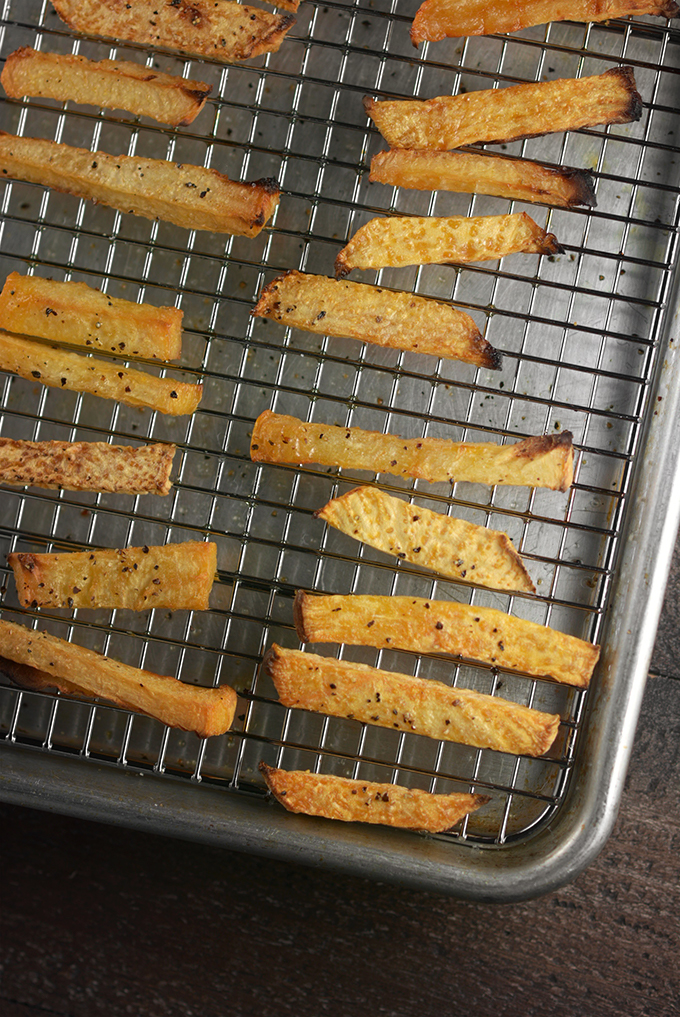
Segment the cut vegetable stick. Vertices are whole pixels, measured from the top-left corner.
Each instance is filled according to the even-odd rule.
[[[353,595],[349,596],[316,596],[298,590],[294,604],[295,625],[299,638],[304,642],[318,643],[333,642],[405,650],[418,653],[445,653],[519,671],[535,676],[549,676],[560,682],[581,687],[587,687],[599,655],[599,647],[576,637],[564,634],[546,626],[511,616],[499,610],[445,601],[436,601],[404,596]]]
[[[437,41],[445,38],[510,33],[529,27],[564,20],[583,22],[598,22],[621,17],[651,15],[672,18],[678,16],[678,6],[674,0],[565,0],[524,0],[520,3],[515,0],[500,4],[490,4],[485,0],[425,0],[415,15],[410,33],[413,44],[417,46],[424,41]]]
[[[211,90],[211,85],[156,71],[145,66],[127,61],[104,60],[96,62],[79,55],[49,53],[23,47],[8,55],[0,80],[9,97],[34,96],[97,106],[104,108],[125,110],[134,114],[148,116],[161,123],[177,126],[190,125],[202,109]]]
[[[81,282],[60,282],[36,276],[25,276],[13,271],[7,278],[0,294],[0,321],[5,330],[126,357],[142,357],[166,361],[178,358],[181,354],[183,312],[173,307],[156,307],[147,303],[140,304],[110,296]]]
[[[263,180],[250,183],[235,182],[216,170],[190,165],[126,155],[113,156],[42,139],[21,138],[0,131],[0,176],[32,182],[150,219],[161,219],[185,228],[248,236],[256,236],[273,213],[279,201],[279,189],[276,180]]]
[[[636,89],[632,67],[613,67],[602,74],[578,79],[563,79],[510,86],[506,88],[475,91],[455,96],[440,96],[426,101],[414,100],[377,101],[365,96],[364,107],[391,148],[423,149],[444,151],[478,143],[506,142],[549,133],[607,124],[620,124],[639,120],[642,114],[642,100]]]
[[[442,190],[460,193],[476,193],[567,208],[596,205],[592,174],[587,171],[565,167],[553,167],[526,160],[468,151],[436,152],[420,150],[396,149],[377,153],[371,160],[370,181],[419,190]]]
[[[56,637],[45,631],[37,631],[3,620],[0,624],[0,656],[43,673],[58,690],[61,682],[65,681],[65,691],[104,699],[125,708],[146,714],[172,727],[194,732],[202,738],[225,733],[231,727],[237,701],[236,691],[226,685],[210,688],[185,684],[172,677],[160,675],[128,665]]]
[[[399,498],[392,497],[376,488],[358,487],[328,503],[314,514],[341,531],[380,550],[454,579],[464,579],[486,588],[535,592],[533,583],[511,541],[505,533],[497,531],[411,504]]]
[[[404,475],[435,482],[446,481],[537,486],[566,491],[573,481],[573,456],[571,432],[531,437],[510,445],[498,445],[491,443],[463,443],[433,438],[407,439],[379,432],[319,423],[306,423],[293,417],[265,411],[257,418],[252,432],[251,457],[254,461],[298,464],[313,463]]]
[[[42,488],[113,493],[167,495],[172,487],[170,476],[176,446],[171,444],[154,444],[137,447],[112,445],[100,442],[66,442],[58,441],[32,442],[0,437],[0,483],[15,486],[37,486]]]
[[[49,387],[88,393],[105,398],[114,399],[131,406],[151,408],[165,414],[180,415],[193,413],[199,404],[202,393],[202,385],[179,382],[76,353],[0,332],[0,370],[12,372],[30,380],[34,379]]]
[[[297,19],[291,14],[281,15],[228,0],[173,0],[160,3],[156,0],[136,0],[132,3],[124,3],[119,0],[52,0],[59,17],[75,31],[177,50],[226,62],[240,61],[278,50],[285,35]]]
[[[325,335],[349,337],[383,346],[459,360],[495,370],[501,368],[501,356],[482,336],[470,315],[446,303],[405,292],[389,290],[367,284],[335,280],[324,276],[306,274],[292,270],[274,279],[262,292],[252,315],[270,318],[285,325]]]
[[[361,822],[434,833],[445,832],[457,824],[461,819],[490,800],[488,796],[462,793],[434,794],[417,789],[410,789],[394,784],[370,782],[304,771],[288,771],[271,767],[262,762],[259,767],[270,790],[278,802],[291,812],[323,817],[348,822]]]
[[[447,685],[439,681],[422,679],[378,669],[366,665],[284,648],[274,644],[266,655],[263,664],[274,684],[283,706],[352,719],[373,725],[508,753],[540,756],[550,748],[556,736],[560,721],[559,715],[545,713],[498,697]]]
[[[154,608],[208,610],[210,593],[216,573],[216,543],[188,541],[164,546],[131,547],[67,553],[43,554],[14,552],[8,555],[8,562],[13,571],[20,605],[26,607],[129,609],[139,611]]]
[[[425,264],[460,263],[497,259],[516,252],[546,254],[562,253],[562,249],[553,234],[547,232],[524,212],[506,215],[469,217],[462,216],[444,217],[396,216],[372,219],[358,230],[334,260],[336,277],[342,278],[353,269],[374,269]]]

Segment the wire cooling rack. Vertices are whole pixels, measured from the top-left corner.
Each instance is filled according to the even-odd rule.
[[[680,187],[680,35],[662,19],[540,26],[515,35],[445,41],[413,50],[407,34],[416,3],[304,3],[279,52],[233,67],[72,34],[43,0],[4,0],[0,22],[2,57],[22,45],[97,58],[129,59],[212,84],[212,98],[192,126],[171,130],[123,113],[37,99],[1,102],[1,129],[89,148],[211,166],[237,179],[278,178],[282,199],[273,220],[256,239],[217,236],[152,222],[25,183],[5,181],[1,195],[1,278],[11,271],[82,281],[128,299],[180,307],[184,313],[184,353],[175,376],[204,381],[203,403],[191,418],[171,418],[3,375],[1,434],[15,438],[177,443],[174,488],[167,498],[10,489],[2,490],[2,617],[39,627],[137,666],[205,685],[229,682],[240,694],[234,729],[225,737],[203,740],[117,708],[0,686],[0,731],[10,762],[29,760],[30,788],[20,800],[75,811],[75,802],[56,789],[70,757],[95,797],[80,811],[95,816],[117,774],[153,774],[154,801],[183,795],[183,835],[200,837],[236,808],[242,832],[220,827],[220,841],[245,847],[256,823],[278,829],[289,846],[321,827],[351,867],[368,833],[279,814],[265,799],[258,761],[442,791],[471,790],[491,795],[491,802],[448,835],[427,839],[456,871],[468,846],[494,847],[494,860],[549,828],[567,805],[592,737],[587,694],[552,682],[449,659],[348,647],[321,651],[486,692],[562,715],[559,737],[545,757],[531,760],[283,708],[259,664],[271,642],[297,647],[291,605],[297,588],[334,593],[407,594],[493,606],[593,641],[604,641],[603,674],[611,647],[605,622],[622,566],[642,457],[658,481],[663,464],[648,453],[673,348],[672,322]],[[367,181],[371,155],[385,147],[363,112],[362,97],[430,96],[594,73],[622,64],[632,65],[645,110],[636,124],[558,134],[501,146],[504,153],[594,171],[598,207],[565,211],[488,197],[403,190]],[[522,210],[556,234],[566,253],[556,256],[514,255],[497,262],[363,272],[360,279],[454,302],[469,312],[504,359],[500,372],[293,330],[249,315],[263,284],[292,267],[330,275],[340,246],[367,220],[382,213],[479,215]],[[430,484],[348,471],[253,464],[248,453],[252,422],[267,408],[309,419],[415,436],[500,441],[570,429],[577,449],[575,483],[568,493],[464,484]],[[21,610],[4,560],[6,553],[165,543],[185,539],[211,539],[218,547],[218,574],[209,612]],[[358,483],[373,483],[415,503],[508,532],[537,584],[537,595],[509,595],[440,579],[326,529],[313,512]],[[402,879],[425,839],[386,831],[367,850],[400,844]],[[106,813],[111,821],[151,821],[152,806],[142,804],[134,820],[120,801]]]

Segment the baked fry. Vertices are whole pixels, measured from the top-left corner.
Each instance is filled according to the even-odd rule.
[[[292,14],[276,14],[229,0],[173,0],[160,3],[156,0],[136,0],[128,4],[115,0],[51,0],[58,14],[69,27],[79,32],[176,50],[225,62],[240,61],[278,50],[284,37],[296,20]]]
[[[110,60],[92,61],[82,56],[50,53],[23,47],[8,55],[0,79],[8,97],[34,96],[128,111],[134,114],[147,116],[161,123],[173,126],[184,126],[192,123],[205,104],[212,87],[208,84],[163,73],[136,63]]]
[[[264,288],[252,315],[269,318],[289,326],[325,335],[349,337],[383,346],[460,360],[491,369],[501,369],[501,356],[481,335],[471,316],[447,303],[401,291],[394,291],[367,284],[335,280],[324,276],[306,274],[292,270],[276,278]]]
[[[613,67],[602,74],[576,79],[564,79],[516,85],[500,89],[474,91],[454,96],[440,96],[426,101],[416,100],[377,101],[367,96],[363,99],[365,109],[391,148],[421,149],[446,151],[477,143],[500,143],[549,133],[607,124],[621,124],[641,119],[643,102],[636,89],[632,67]]]
[[[596,203],[592,174],[588,171],[565,167],[554,167],[531,161],[486,153],[467,151],[435,152],[424,150],[395,149],[377,153],[371,160],[370,181],[419,190],[441,190],[462,193],[476,193],[523,201],[545,203],[556,207],[569,208],[585,205],[594,207]]]
[[[344,717],[381,727],[508,753],[540,756],[550,748],[556,736],[560,721],[559,715],[548,714],[501,698],[447,685],[439,681],[422,679],[378,669],[366,665],[279,647],[275,643],[266,655],[263,664],[274,684],[283,705],[333,716]]]
[[[491,443],[463,443],[433,438],[407,439],[378,432],[321,423],[307,423],[293,417],[265,411],[256,419],[251,438],[251,459],[258,462],[280,462],[294,464],[314,463],[389,473],[437,482],[446,481],[547,487],[565,492],[573,481],[573,455],[571,432],[531,437],[511,445],[498,445]]]
[[[150,408],[169,415],[193,414],[202,396],[202,385],[185,383],[147,373],[30,340],[0,332],[0,369],[17,374],[29,380],[34,379],[49,387],[88,393],[105,398],[114,399],[131,406]]]
[[[674,0],[570,0],[566,4],[559,0],[515,0],[502,4],[490,4],[485,0],[425,0],[415,15],[410,33],[412,42],[417,47],[422,41],[438,41],[445,38],[510,33],[529,27],[564,20],[583,22],[598,22],[615,18],[644,15],[655,15],[671,18],[678,16],[678,6]]]
[[[110,296],[81,282],[60,282],[36,276],[25,276],[13,271],[7,278],[0,294],[0,320],[5,330],[126,357],[141,357],[166,361],[179,358],[181,354],[183,312],[175,307],[156,307],[147,303],[137,303]]]
[[[210,593],[216,573],[216,544],[207,542],[187,541],[163,546],[132,547],[68,553],[42,554],[15,552],[8,555],[8,562],[13,572],[20,604],[24,607],[79,608],[105,608],[141,611],[153,608],[165,608],[171,610],[208,610]]]
[[[376,488],[358,487],[327,503],[314,514],[341,531],[384,552],[454,579],[465,579],[478,585],[493,589],[535,592],[535,586],[507,534],[417,506],[389,495]]]
[[[343,278],[353,269],[374,269],[425,264],[462,263],[499,259],[516,252],[546,254],[564,253],[554,235],[545,231],[524,212],[504,215],[469,217],[464,216],[442,217],[396,216],[372,219],[358,230],[334,260],[336,278]]]
[[[216,170],[162,160],[94,152],[47,140],[17,137],[0,131],[0,176],[32,182],[150,219],[161,219],[185,228],[253,237],[258,234],[273,213],[279,201],[278,183],[272,179],[246,183],[235,182]]]
[[[295,625],[299,638],[306,643],[332,642],[404,650],[419,653],[446,653],[537,676],[550,676],[559,682],[580,687],[587,687],[599,655],[599,647],[576,637],[564,634],[545,626],[509,615],[499,610],[446,601],[435,601],[405,596],[352,595],[348,596],[313,595],[298,590],[294,604]]]
[[[461,793],[435,794],[417,789],[410,789],[394,784],[370,782],[304,771],[288,771],[271,767],[262,762],[259,767],[272,794],[288,811],[349,822],[361,822],[434,833],[444,832],[450,829],[469,813],[490,801],[486,795]]]
[[[104,493],[147,494],[167,495],[172,487],[170,476],[176,445],[160,443],[136,447],[111,445],[103,442],[70,442],[56,441],[34,442],[0,437],[0,483],[15,486],[35,486],[48,489],[62,489],[72,491],[91,491]]]
[[[20,665],[34,669],[41,674],[31,676],[33,680],[32,688],[52,686],[67,693],[105,699],[121,707],[148,715],[172,727],[194,732],[202,738],[225,733],[231,727],[237,701],[236,692],[227,685],[211,688],[186,684],[170,676],[159,675],[125,664],[42,631],[37,631],[3,620],[0,624],[0,655]],[[16,680],[20,680],[22,671],[15,671]]]

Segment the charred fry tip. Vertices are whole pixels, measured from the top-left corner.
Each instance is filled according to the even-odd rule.
[[[260,188],[270,195],[276,195],[280,194],[280,185],[278,179],[271,177],[266,178],[262,178],[258,180],[250,182],[250,186],[254,188]]]
[[[304,613],[305,605],[308,595],[305,591],[298,590],[295,595],[293,605],[293,620],[297,635],[301,642],[308,642],[308,637],[304,622]]]
[[[501,370],[503,360],[503,356],[501,352],[490,344],[487,344],[486,355],[486,362],[483,366],[491,370]]]

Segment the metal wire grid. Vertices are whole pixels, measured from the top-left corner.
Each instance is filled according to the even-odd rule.
[[[37,389],[19,378],[4,378],[2,432],[13,437],[176,441],[181,459],[173,491],[167,499],[6,490],[1,536],[4,551],[157,543],[204,535],[218,543],[219,578],[208,613],[19,611],[11,582],[4,583],[3,616],[39,626],[137,665],[205,684],[228,681],[242,694],[234,732],[220,739],[201,740],[117,709],[0,688],[0,728],[9,740],[260,795],[259,760],[436,789],[484,789],[493,800],[456,833],[456,839],[506,841],[526,832],[557,809],[568,783],[583,711],[583,695],[552,683],[447,660],[345,647],[346,657],[478,689],[562,714],[558,743],[543,760],[517,758],[284,709],[258,663],[271,641],[296,646],[291,611],[294,589],[422,595],[496,606],[587,638],[599,639],[637,452],[652,405],[658,341],[678,243],[678,33],[656,24],[548,25],[510,38],[450,40],[415,55],[408,41],[409,14],[396,15],[395,5],[306,4],[280,52],[245,67],[227,67],[72,37],[45,2],[6,2],[2,10],[3,56],[22,44],[91,56],[139,59],[214,84],[213,99],[194,126],[173,132],[138,119],[38,100],[3,104],[3,129],[91,147],[210,165],[243,180],[276,175],[285,193],[272,225],[255,241],[193,233],[131,217],[15,181],[3,196],[2,268],[84,280],[118,296],[183,307],[186,327],[182,371],[205,382],[205,397],[194,418],[174,420],[73,394]],[[647,112],[638,125],[552,136],[508,145],[511,154],[595,169],[599,207],[593,211],[526,210],[558,235],[568,254],[547,260],[521,255],[493,265],[386,270],[363,279],[451,300],[471,311],[489,340],[506,354],[501,373],[290,331],[248,315],[263,282],[290,267],[331,274],[335,253],[360,224],[379,213],[482,214],[509,210],[509,203],[486,197],[404,191],[367,183],[367,165],[382,143],[367,125],[360,102],[362,94],[423,96],[597,72],[619,62],[632,63]],[[311,419],[417,435],[492,441],[569,427],[579,448],[576,483],[569,493],[413,483],[380,475],[380,486],[425,505],[509,532],[538,583],[539,597],[507,596],[435,579],[323,528],[311,514],[329,498],[367,480],[366,474],[254,465],[248,458],[249,432],[258,413],[270,407]]]

